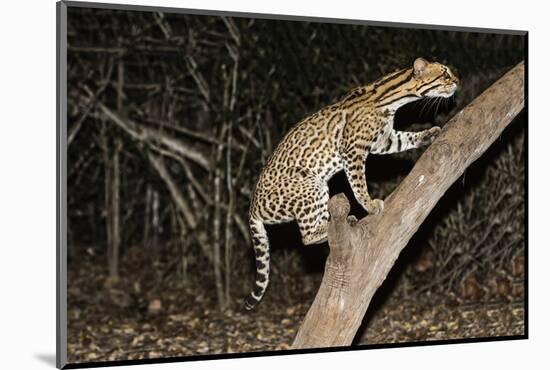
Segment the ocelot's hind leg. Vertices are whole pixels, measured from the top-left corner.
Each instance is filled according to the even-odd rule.
[[[329,216],[328,208],[329,192],[328,185],[320,183],[316,178],[312,177],[300,181],[298,190],[293,198],[293,213],[299,227],[304,245],[320,244],[327,241]]]
[[[320,244],[326,242],[328,238],[328,221],[319,223],[312,228],[308,226],[304,226],[300,227],[302,234],[302,241],[305,245],[309,245]]]

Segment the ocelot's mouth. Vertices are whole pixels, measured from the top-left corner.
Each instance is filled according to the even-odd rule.
[[[455,84],[453,84],[446,89],[447,91],[442,94],[445,97],[451,97],[455,93],[457,89],[457,85]]]
[[[453,82],[448,82],[450,83],[445,83],[441,84],[436,87],[431,89],[425,94],[423,94],[424,97],[433,98],[441,97],[448,98],[454,95],[458,87],[457,83]]]
[[[457,84],[455,83],[451,83],[453,84],[446,85],[442,87],[438,93],[438,96],[447,98],[453,96],[457,89]]]

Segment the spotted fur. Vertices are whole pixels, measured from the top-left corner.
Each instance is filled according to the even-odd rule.
[[[439,127],[417,132],[401,132],[393,129],[394,114],[401,106],[425,97],[450,97],[456,90],[458,80],[446,66],[417,58],[412,67],[389,74],[369,85],[358,87],[338,102],[323,108],[300,122],[289,131],[269,158],[258,179],[252,200],[249,214],[250,226],[256,261],[256,286],[245,302],[245,307],[250,310],[262,299],[268,285],[270,260],[268,239],[264,225],[297,220],[304,245],[318,244],[326,241],[329,217],[328,209],[329,191],[327,182],[337,172],[343,170],[359,203],[370,213],[383,212],[383,201],[369,196],[365,174],[365,161],[368,154],[390,154],[427,145],[433,141],[440,131]]]

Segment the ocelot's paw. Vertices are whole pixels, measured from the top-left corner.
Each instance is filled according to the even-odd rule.
[[[347,221],[350,226],[355,226],[355,225],[358,221],[358,219],[353,215],[348,215],[347,217]]]
[[[382,213],[384,208],[384,204],[383,200],[379,199],[373,199],[368,203],[366,208],[368,213],[373,215]]]
[[[441,128],[437,126],[435,126],[425,131],[425,135],[422,139],[421,145],[423,146],[430,145],[437,137],[440,133],[441,132]]]

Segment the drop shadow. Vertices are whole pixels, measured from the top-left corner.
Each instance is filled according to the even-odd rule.
[[[34,357],[45,364],[55,368],[56,366],[56,355],[51,353],[42,353],[38,354],[34,354]]]

